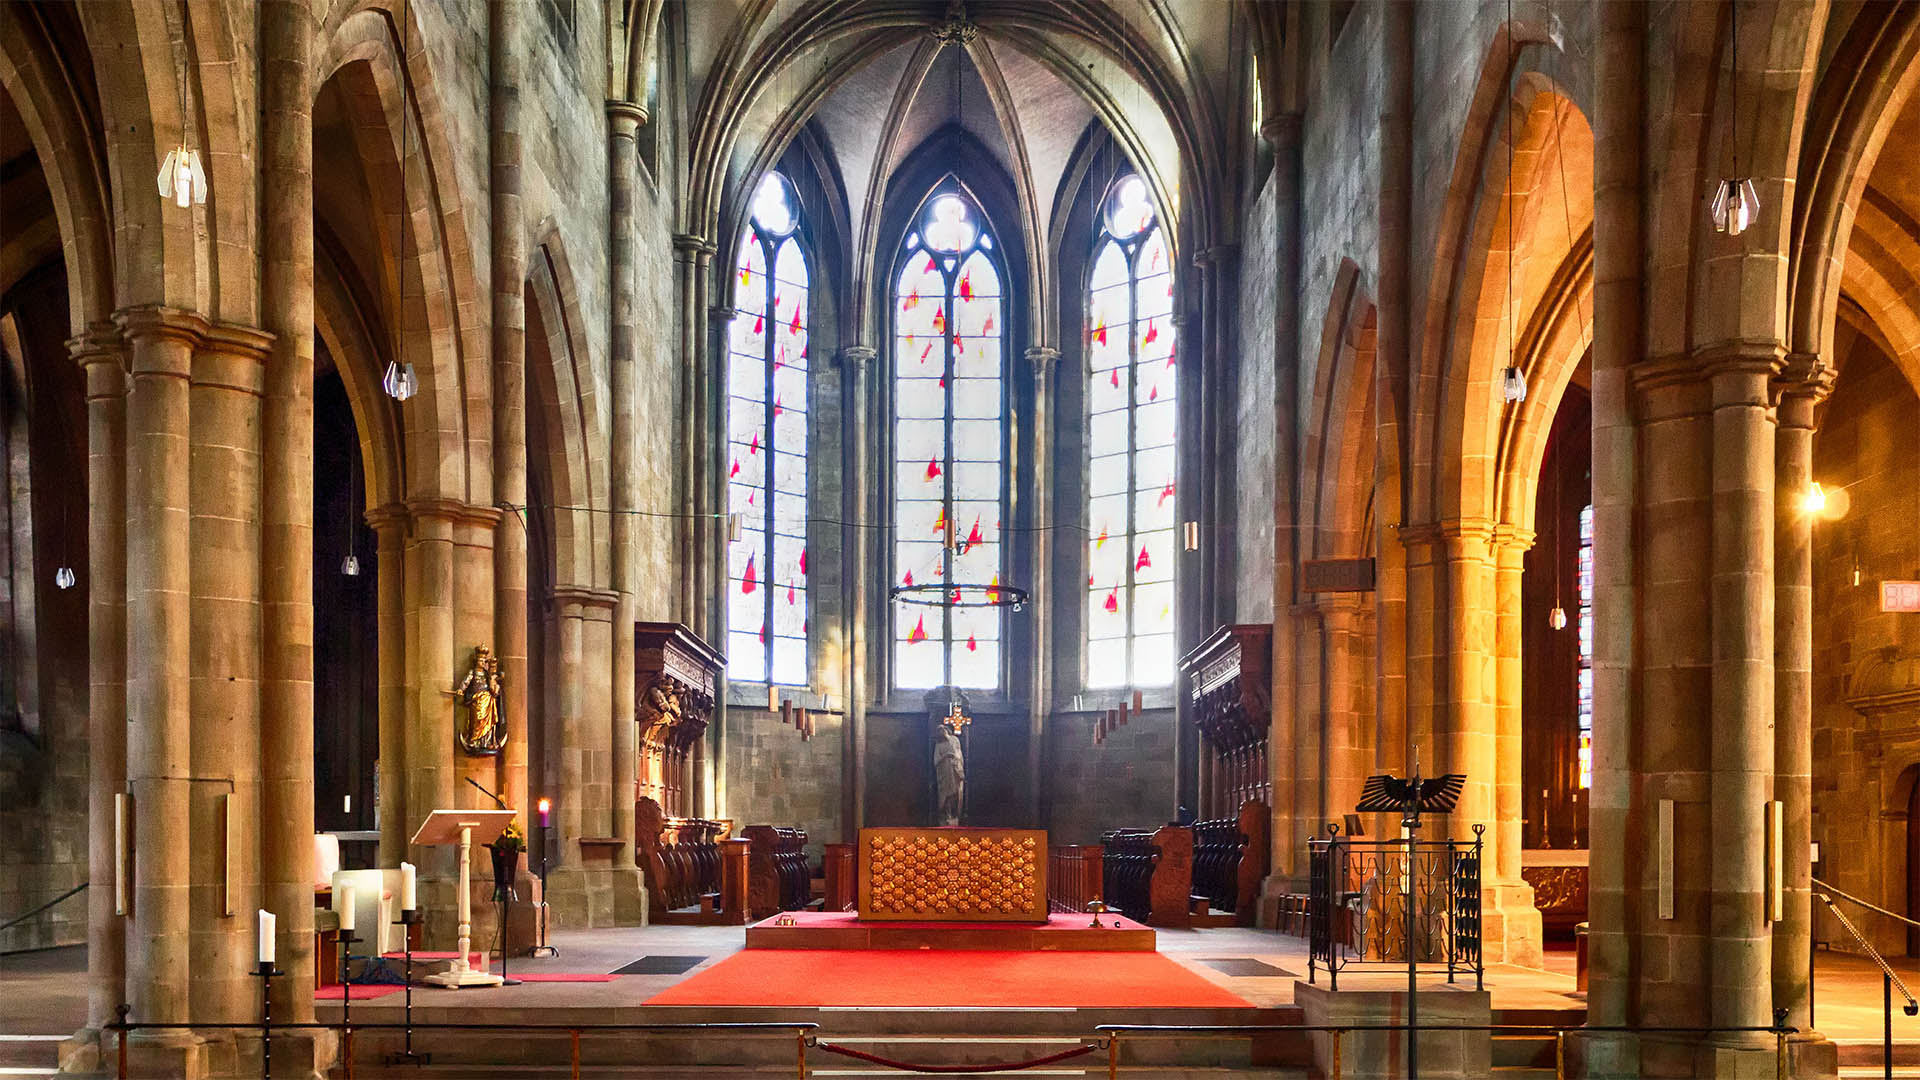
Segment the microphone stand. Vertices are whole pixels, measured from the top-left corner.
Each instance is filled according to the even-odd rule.
[[[511,877],[504,883],[495,878],[495,892],[499,896],[500,914],[498,929],[498,939],[500,944],[502,985],[520,985],[519,981],[507,977],[509,946],[508,920],[512,891]],[[471,777],[467,777],[467,782],[491,799],[500,810],[512,810],[503,800]]]

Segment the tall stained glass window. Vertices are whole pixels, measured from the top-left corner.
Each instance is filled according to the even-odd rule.
[[[739,237],[728,359],[728,501],[729,509],[727,657],[731,679],[796,685],[807,684],[806,642],[808,629],[807,577],[808,269],[800,238],[798,205],[787,179],[770,171],[755,192],[749,221]]]
[[[1578,521],[1579,543],[1577,562],[1577,628],[1578,638],[1577,711],[1579,730],[1578,784],[1581,789],[1590,789],[1592,779],[1593,683],[1593,607],[1594,585],[1593,534],[1593,508],[1590,503],[1581,510]]]
[[[1135,174],[1118,180],[1104,201],[1088,284],[1087,317],[1089,475],[1086,685],[1096,688],[1171,685],[1175,668],[1174,606],[1176,373],[1171,258],[1165,235],[1144,182]]]
[[[1004,303],[1002,276],[994,260],[994,240],[977,206],[963,196],[949,191],[932,199],[904,243],[893,295],[895,454],[893,579],[897,585],[1000,585],[1003,566],[1002,522],[1006,473],[1003,377]],[[991,606],[955,608],[895,603],[893,680],[900,688],[997,688],[1001,679],[1002,609]]]

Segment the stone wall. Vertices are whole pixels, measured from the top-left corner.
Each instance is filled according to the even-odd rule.
[[[1049,773],[1047,780],[1051,801],[1047,825],[1051,844],[1096,844],[1104,831],[1118,827],[1152,828],[1174,817],[1174,715],[1168,710],[1150,709],[1097,745],[1093,742],[1094,713],[1055,713],[1050,720]]]
[[[777,713],[734,706],[727,711],[729,730],[725,751],[729,778],[727,811],[739,836],[746,826],[764,824],[803,828],[808,832],[808,857],[817,868],[824,844],[842,840],[842,767],[844,720],[838,714],[814,713],[816,731],[812,740],[804,740],[794,727],[782,723]]]
[[[1877,585],[1882,579],[1920,579],[1920,466],[1912,450],[1916,431],[1920,431],[1920,397],[1876,347],[1861,340],[1847,355],[1815,436],[1815,480],[1830,488],[1845,487],[1852,501],[1845,518],[1817,523],[1814,530],[1814,836],[1824,854],[1814,873],[1844,891],[1907,915],[1916,909],[1907,887],[1909,797],[1920,760],[1920,615],[1880,612]],[[1894,955],[1907,951],[1907,939],[1889,919],[1853,918],[1881,951]],[[1831,918],[1821,918],[1817,936],[1838,948],[1848,948],[1848,936]]]
[[[1275,391],[1274,313],[1270,298],[1275,278],[1275,199],[1270,169],[1248,214],[1240,250],[1242,291],[1239,309],[1239,349],[1235,467],[1238,486],[1244,492],[1273,491],[1275,480],[1273,403]],[[1274,517],[1270,500],[1250,499],[1235,504],[1236,579],[1233,620],[1237,622],[1271,622],[1273,609]]]

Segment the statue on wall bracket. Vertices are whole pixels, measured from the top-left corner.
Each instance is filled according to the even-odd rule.
[[[934,786],[936,799],[935,814],[936,824],[943,826],[961,825],[965,803],[965,755],[961,735],[971,721],[965,695],[956,688],[944,687],[929,694],[926,699],[933,734],[932,757]]]
[[[451,693],[467,710],[467,720],[458,727],[457,740],[462,751],[471,756],[494,756],[500,752],[507,739],[504,684],[498,660],[487,645],[474,648],[471,666],[458,688]]]

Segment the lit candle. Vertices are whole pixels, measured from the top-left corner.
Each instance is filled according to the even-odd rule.
[[[347,794],[343,796],[343,812],[349,814],[352,812],[352,794]]]
[[[544,797],[538,800],[537,807],[539,825],[543,828],[550,827],[551,800]]]
[[[271,968],[275,960],[275,914],[261,908],[257,913],[258,933],[258,961],[261,966]]]
[[[339,929],[344,932],[350,932],[356,929],[355,916],[355,890],[351,887],[343,887],[335,892],[335,908],[339,915]]]
[[[416,904],[416,870],[412,863],[401,862],[401,875],[400,901],[402,910],[409,911],[415,910]]]

